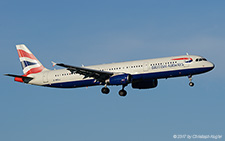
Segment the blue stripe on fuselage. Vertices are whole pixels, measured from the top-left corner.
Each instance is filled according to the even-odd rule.
[[[194,75],[202,73],[207,72],[213,69],[213,68],[209,67],[211,68],[198,68],[192,69],[176,70],[172,71],[158,72],[142,74],[138,74],[132,75],[132,79],[134,80],[143,79],[159,79],[163,78],[178,77],[192,75]],[[66,88],[71,88],[82,87],[91,86],[100,85],[100,82],[95,82],[95,79],[91,79],[89,80],[83,80],[67,82],[57,83],[45,85],[43,85],[49,87]],[[101,84],[104,85],[104,84],[105,83]]]

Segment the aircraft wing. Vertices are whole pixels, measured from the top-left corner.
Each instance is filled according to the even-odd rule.
[[[55,65],[56,65],[67,68],[67,70],[71,71],[72,73],[76,73],[82,75],[84,75],[84,78],[91,77],[97,80],[97,81],[104,82],[106,82],[104,81],[108,79],[114,74],[111,72],[109,72],[97,70],[83,67],[72,66],[61,63],[55,63]]]

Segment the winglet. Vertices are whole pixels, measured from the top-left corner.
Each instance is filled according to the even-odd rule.
[[[53,68],[57,63],[56,63],[52,61],[50,62],[53,64]]]

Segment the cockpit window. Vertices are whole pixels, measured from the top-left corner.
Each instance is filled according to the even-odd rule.
[[[203,61],[207,61],[207,59],[203,58],[202,59]]]
[[[201,61],[207,61],[207,59],[203,58],[198,58],[197,57],[196,62]]]

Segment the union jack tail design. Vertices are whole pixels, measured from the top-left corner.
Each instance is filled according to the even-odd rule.
[[[19,57],[22,67],[24,75],[34,74],[37,73],[42,72],[45,68],[38,60],[31,52],[24,44],[20,44],[22,45],[16,45],[16,46],[18,53]]]

